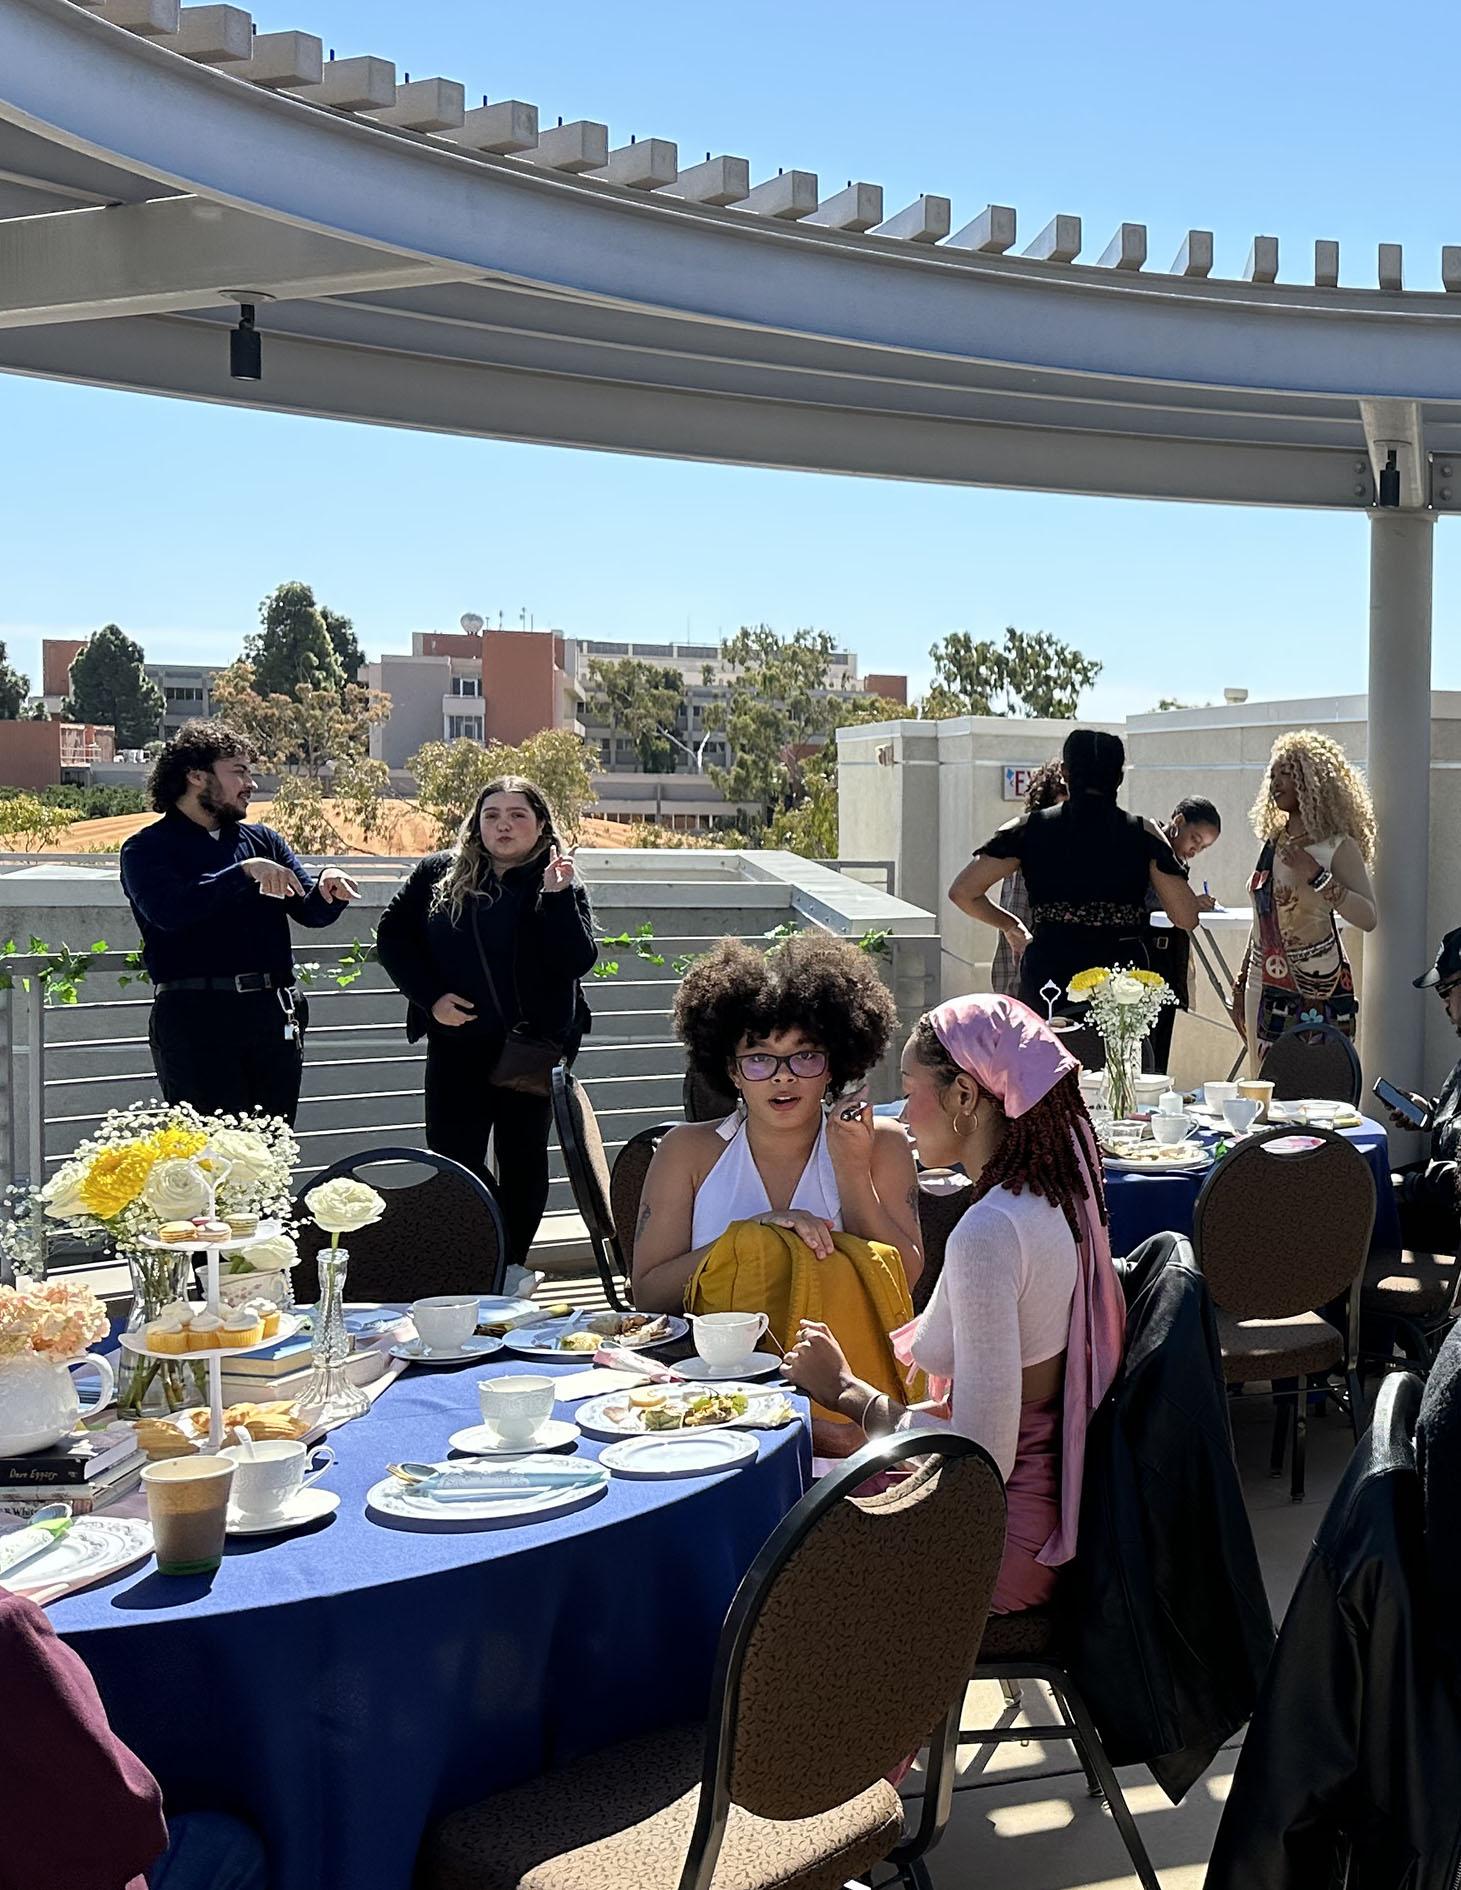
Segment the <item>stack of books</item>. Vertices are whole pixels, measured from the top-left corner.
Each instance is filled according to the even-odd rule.
[[[146,1456],[138,1447],[131,1425],[116,1422],[98,1430],[77,1432],[48,1449],[19,1456],[0,1457],[0,1514],[27,1517],[40,1508],[59,1501],[67,1503],[75,1515],[91,1514],[138,1487]]]
[[[306,1325],[288,1338],[272,1342],[249,1353],[232,1356],[222,1361],[221,1386],[224,1403],[249,1401],[262,1402],[298,1397],[308,1383],[312,1368],[312,1334]],[[345,1316],[353,1350],[344,1370],[351,1381],[363,1388],[382,1375],[388,1362],[386,1347],[415,1331],[408,1317],[384,1311],[351,1310]]]

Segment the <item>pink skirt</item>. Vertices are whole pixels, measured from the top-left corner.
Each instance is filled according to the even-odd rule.
[[[1053,1594],[1059,1570],[1040,1564],[1037,1557],[1058,1526],[1061,1465],[1062,1397],[1058,1394],[1053,1398],[1025,1403],[1021,1408],[1016,1456],[1006,1487],[1007,1519],[1005,1549],[990,1608],[993,1614],[1007,1614],[1046,1604]]]

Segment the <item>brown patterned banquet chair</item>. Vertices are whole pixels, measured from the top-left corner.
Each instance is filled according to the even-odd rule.
[[[1257,1134],[1213,1166],[1199,1194],[1193,1216],[1193,1249],[1216,1307],[1226,1383],[1269,1382],[1276,1397],[1271,1472],[1281,1474],[1287,1428],[1293,1430],[1291,1497],[1303,1500],[1307,1383],[1340,1372],[1346,1377],[1350,1419],[1357,1441],[1362,1429],[1363,1404],[1358,1375],[1360,1286],[1368,1254],[1375,1213],[1375,1182],[1365,1157],[1342,1136],[1313,1126],[1299,1134],[1280,1128]],[[1343,1301],[1343,1330],[1315,1310]]]
[[[666,1121],[638,1131],[620,1149],[614,1160],[610,1175],[610,1202],[614,1227],[613,1245],[617,1264],[627,1286],[632,1276],[633,1253],[641,1199],[650,1164],[660,1143],[675,1123]]]
[[[319,1291],[315,1257],[330,1239],[310,1222],[304,1197],[323,1182],[340,1178],[361,1179],[381,1193],[387,1204],[382,1219],[344,1238],[350,1257],[347,1292],[355,1300],[409,1301],[426,1294],[455,1293],[500,1294],[506,1269],[507,1246],[500,1210],[492,1193],[476,1175],[453,1160],[427,1149],[387,1146],[347,1155],[313,1177],[295,1202],[300,1262],[291,1275],[297,1300],[313,1304]],[[388,1187],[379,1176],[360,1174],[364,1168],[400,1163],[432,1171],[426,1179]]]
[[[1407,1361],[1425,1374],[1456,1315],[1458,1264],[1456,1255],[1407,1249],[1377,1249],[1368,1259],[1361,1291],[1361,1326],[1365,1360],[1385,1365],[1397,1340]]]
[[[1275,1101],[1322,1099],[1358,1106],[1364,1089],[1360,1060],[1350,1039],[1329,1024],[1300,1025],[1285,1030],[1264,1055],[1260,1071],[1263,1081],[1273,1081]]]
[[[615,1184],[599,1123],[586,1089],[564,1064],[552,1071],[551,1098],[555,1125],[576,1206],[586,1228],[600,1281],[610,1307],[623,1311],[631,1304],[627,1288],[632,1257],[632,1233],[649,1158],[658,1141],[673,1123],[660,1124],[634,1138],[620,1150],[621,1162],[645,1135],[655,1137],[647,1155],[637,1151],[627,1164],[617,1199],[627,1204],[632,1194],[633,1218],[623,1221],[616,1211]],[[627,1226],[630,1231],[626,1247],[620,1230]],[[642,1162],[636,1185],[631,1179]]]
[[[621,1744],[449,1816],[429,1835],[417,1871],[425,1890],[710,1890],[712,1881],[735,1890],[836,1890],[886,1859],[915,1890],[929,1881],[921,1859],[942,1833],[952,1801],[954,1748],[960,1709],[1004,1547],[1004,1494],[997,1470],[982,1448],[950,1432],[902,1432],[869,1444],[812,1487],[775,1530],[737,1590],[722,1630],[706,1725],[682,1726]],[[916,1826],[905,1835],[903,1805],[885,1775],[927,1741],[928,1785]],[[854,1494],[867,1479],[903,1465],[912,1473],[874,1497]]]
[[[737,1095],[729,1085],[722,1087],[713,1083],[695,1070],[688,1070],[682,1088],[682,1102],[684,1119],[690,1123],[720,1120],[733,1113],[738,1105]]]

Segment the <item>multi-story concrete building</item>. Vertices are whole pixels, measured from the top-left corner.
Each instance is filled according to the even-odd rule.
[[[158,739],[170,740],[187,720],[211,714],[210,686],[221,666],[178,663],[145,663],[145,672],[162,690],[165,705],[156,730]],[[64,713],[63,705],[70,690],[70,671],[75,659],[86,647],[86,639],[42,639],[42,700],[47,716],[58,717]]]

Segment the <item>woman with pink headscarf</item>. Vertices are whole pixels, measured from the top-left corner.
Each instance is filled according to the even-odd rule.
[[[1078,1087],[1078,1064],[1033,1012],[1009,996],[971,995],[942,1005],[919,1019],[901,1059],[907,1123],[925,1167],[961,1165],[973,1181],[973,1202],[949,1238],[944,1267],[924,1314],[893,1337],[901,1359],[928,1374],[933,1403],[911,1413],[853,1377],[827,1328],[806,1321],[786,1359],[787,1376],[818,1402],[836,1408],[873,1435],[903,1424],[941,1421],[986,1447],[1006,1481],[1006,1547],[992,1611],[1011,1613],[1049,1600],[1058,1568],[1075,1554],[1086,1429],[1120,1366],[1125,1326],[1124,1298],[1110,1258],[1099,1152]]]

